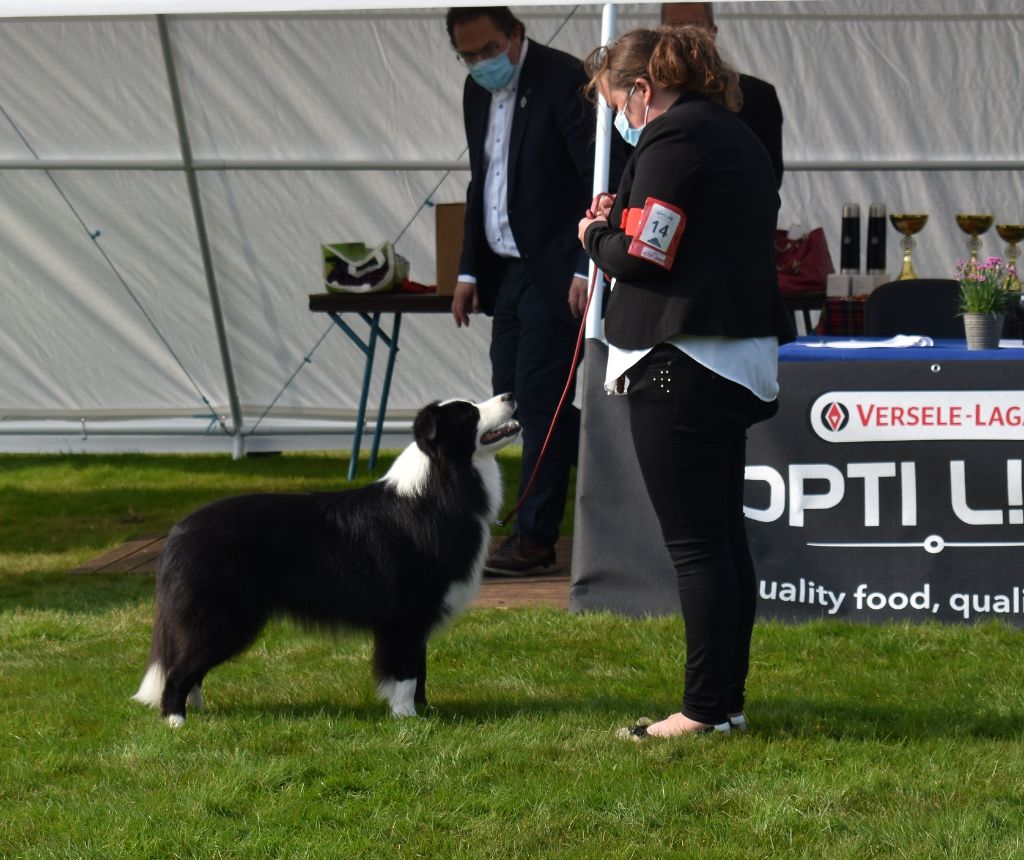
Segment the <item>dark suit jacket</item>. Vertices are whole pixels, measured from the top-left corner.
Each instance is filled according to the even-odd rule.
[[[595,109],[581,94],[587,80],[579,59],[531,40],[523,62],[516,95],[509,151],[508,203],[511,230],[531,280],[549,300],[555,314],[572,323],[567,301],[569,287],[575,271],[586,272],[586,258],[577,239],[577,225],[591,203],[595,130]],[[467,77],[464,89],[463,110],[471,166],[460,273],[475,275],[482,310],[491,315],[500,271],[500,259],[491,251],[484,233],[483,201],[484,185],[484,145],[492,94]],[[611,188],[617,181],[626,157],[623,141],[613,141],[610,177]]]
[[[585,248],[601,269],[618,281],[607,303],[605,333],[611,344],[628,349],[649,348],[679,333],[739,337],[777,336],[782,342],[793,339],[792,322],[778,290],[774,241],[779,198],[770,159],[753,132],[730,111],[702,97],[685,93],[662,115],[648,124],[622,177],[608,223],[595,222],[585,232]],[[688,218],[671,269],[667,270],[627,252],[631,240],[619,227],[623,208],[642,208],[649,196],[681,208]]]
[[[752,76],[741,74],[739,83],[743,98],[743,105],[737,114],[755,133],[767,150],[771,159],[777,182],[777,187],[781,187],[784,169],[782,153],[782,134],[783,116],[775,88],[769,83]]]

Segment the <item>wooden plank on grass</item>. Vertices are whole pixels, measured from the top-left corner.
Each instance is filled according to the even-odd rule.
[[[161,537],[157,540],[118,562],[108,568],[106,572],[120,572],[146,574],[155,573],[157,562],[164,548],[165,538]]]
[[[114,566],[123,563],[130,564],[129,558],[157,543],[162,547],[165,535],[150,534],[136,537],[117,547],[89,561],[72,571],[72,573],[85,573],[108,572],[121,570],[125,568]]]
[[[555,545],[556,560],[554,568],[546,573],[519,577],[485,575],[480,592],[471,606],[485,608],[510,608],[526,606],[551,606],[564,610],[568,609],[572,547],[572,536],[560,536]],[[492,551],[502,544],[504,538],[496,537],[490,542]]]
[[[528,606],[550,606],[564,610],[568,609],[570,577],[566,574],[555,576],[533,576],[516,578],[506,577],[493,577],[485,578],[478,595],[472,606],[476,608],[510,608]]]

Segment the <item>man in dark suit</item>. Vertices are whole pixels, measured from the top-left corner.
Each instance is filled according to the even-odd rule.
[[[586,288],[587,261],[576,237],[576,225],[591,203],[596,111],[581,94],[587,79],[579,59],[525,38],[525,26],[505,7],[451,8],[445,19],[452,46],[469,73],[464,86],[463,110],[471,167],[462,254],[451,311],[457,326],[470,325],[470,315],[481,310],[493,317],[490,353],[494,393],[512,392],[518,402],[518,418],[523,427],[522,492],[534,468],[572,364],[577,326],[570,308]],[[493,573],[519,575],[550,570],[565,504],[571,466],[576,462],[580,416],[569,395],[531,491],[519,512],[514,534],[488,558],[486,569]],[[625,153],[616,142],[611,183],[617,183]]]
[[[781,187],[784,170],[782,152],[782,130],[783,118],[780,104],[774,86],[767,82],[752,76],[740,74],[740,87],[743,97],[743,103],[738,115],[755,133],[768,151],[773,165],[778,187]],[[661,24],[689,24],[703,26],[717,36],[718,29],[714,22],[712,4],[706,2],[662,3],[661,12]]]

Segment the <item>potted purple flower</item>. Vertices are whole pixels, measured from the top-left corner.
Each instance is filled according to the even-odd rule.
[[[1007,304],[1006,286],[1009,279],[1017,274],[1015,269],[997,257],[990,257],[983,262],[967,259],[957,260],[956,278],[960,289],[960,314],[964,320],[966,341],[969,350],[998,348]]]

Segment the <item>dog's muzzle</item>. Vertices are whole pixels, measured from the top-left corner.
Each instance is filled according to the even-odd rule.
[[[513,420],[483,434],[480,439],[481,443],[485,445],[490,445],[515,435],[520,432],[521,426],[518,421]]]

